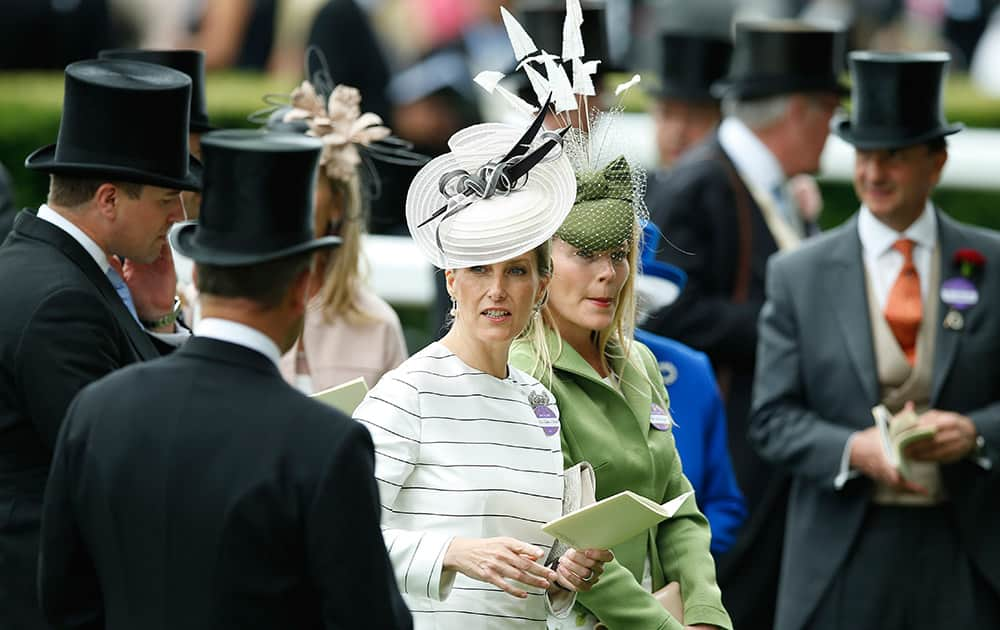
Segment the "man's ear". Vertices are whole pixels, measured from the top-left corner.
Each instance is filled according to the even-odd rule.
[[[118,187],[109,182],[105,182],[98,187],[93,198],[99,213],[106,218],[113,221],[117,217],[118,204],[123,193]]]
[[[297,313],[304,312],[312,296],[311,288],[315,262],[315,255],[313,255],[311,264],[296,275],[289,290],[288,298],[290,307]]]

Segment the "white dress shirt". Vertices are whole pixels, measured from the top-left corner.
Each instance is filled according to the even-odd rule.
[[[263,354],[277,367],[281,357],[280,349],[272,339],[260,331],[244,324],[220,318],[204,318],[197,323],[195,331],[196,336],[210,338],[239,345]]]
[[[81,229],[46,204],[42,204],[37,213],[37,217],[59,228],[80,244],[93,259],[103,274],[107,275],[110,265],[107,255],[101,247]],[[170,333],[145,332],[168,344],[176,347],[182,345],[192,334],[181,326],[176,326],[176,332]]]
[[[775,206],[780,210],[782,219],[790,226],[798,230],[797,220],[784,192],[787,177],[777,159],[764,143],[741,121],[734,117],[726,117],[720,125],[718,135],[721,146],[746,182],[760,194],[769,195]]]
[[[921,216],[903,232],[898,232],[878,220],[865,205],[861,207],[858,219],[858,230],[866,271],[879,305],[879,310],[884,310],[888,296],[904,263],[904,255],[892,247],[898,239],[906,238],[914,241],[913,261],[919,276],[922,302],[927,303],[933,250],[937,241],[937,220],[932,204],[928,201]]]

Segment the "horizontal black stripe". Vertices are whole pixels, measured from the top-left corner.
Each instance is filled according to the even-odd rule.
[[[432,355],[428,354],[422,355],[419,357],[413,357],[419,359],[428,359],[441,360],[456,357],[455,353],[451,353],[441,356]]]
[[[366,419],[359,418],[358,421],[363,424],[372,426],[377,428],[383,431],[401,438],[418,444],[421,442],[418,439],[412,438],[401,434],[391,430],[381,425]]]
[[[437,445],[441,444],[452,445],[479,446],[492,446],[522,450],[536,451],[552,453],[557,452],[562,452],[558,449],[540,447],[524,446],[505,443],[491,442],[448,441],[438,440],[440,441],[422,441],[421,445]]]
[[[371,400],[375,400],[384,403],[401,411],[407,414],[417,418],[421,418],[420,415],[404,408],[390,401],[374,395],[370,395],[367,397]],[[365,420],[359,417],[358,420]]]
[[[557,497],[527,492],[509,489],[499,488],[470,488],[466,489],[446,488],[439,488],[423,486],[406,486],[390,482],[385,482],[398,487],[403,491],[417,490],[447,493],[493,492],[501,492],[557,501],[562,501],[562,497]],[[385,481],[377,477],[376,477],[380,481]]]
[[[536,622],[545,622],[547,618],[534,618],[509,615],[502,615],[490,613],[458,610],[419,610],[410,608],[412,613],[427,613],[432,614],[436,613],[459,614],[481,616],[521,621]]]
[[[504,591],[496,587],[489,588],[467,587],[454,586],[452,590],[468,591],[475,592],[488,592],[502,594],[509,597],[509,595]],[[546,592],[535,592],[528,590],[530,591],[526,591],[529,596],[533,596],[540,597],[545,596]]]
[[[439,420],[465,422],[491,422],[505,424],[511,424],[535,428],[541,428],[541,424],[511,420],[505,420],[481,417],[475,418],[466,418],[432,415],[428,415],[421,418],[424,420]]]
[[[464,394],[452,394],[425,390],[420,392],[421,395],[429,395],[450,398],[481,398],[520,404],[527,406],[531,406],[527,401],[507,398],[478,393]]]
[[[543,471],[515,468],[501,465],[481,464],[441,464],[425,462],[413,462],[396,457],[382,452],[376,449],[375,454],[406,464],[417,467],[438,467],[455,468],[459,467],[480,468],[494,468],[529,474],[540,474],[550,476],[562,476],[563,472],[561,470],[557,473]]]
[[[544,525],[548,521],[532,519],[526,517],[504,514],[486,514],[482,513],[454,514],[430,512],[417,512],[397,510],[382,504],[382,508],[395,514],[419,516],[430,516],[444,518],[501,518],[512,519]]]

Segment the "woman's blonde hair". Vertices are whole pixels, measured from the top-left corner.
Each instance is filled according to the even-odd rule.
[[[615,302],[616,308],[611,322],[606,328],[592,332],[591,339],[599,351],[604,368],[618,376],[608,358],[629,359],[634,336],[636,304],[635,283],[638,270],[642,233],[636,224],[629,243],[627,258],[629,265],[628,277],[623,285]],[[543,384],[550,387],[553,379],[553,365],[561,353],[563,341],[549,307],[546,303],[537,317],[533,317],[519,338],[532,345],[536,359],[532,371]],[[557,345],[554,356],[550,351],[546,338],[547,329],[556,332]]]
[[[327,206],[316,208],[321,232],[330,229],[333,205],[340,204],[343,211],[338,235],[343,240],[338,248],[318,254],[316,271],[320,285],[312,304],[321,310],[325,321],[331,323],[341,317],[352,325],[357,325],[377,321],[378,317],[364,309],[358,300],[363,276],[361,265],[361,240],[365,225],[360,179],[356,176],[347,181],[330,178],[321,167],[316,184],[329,186],[331,192]]]

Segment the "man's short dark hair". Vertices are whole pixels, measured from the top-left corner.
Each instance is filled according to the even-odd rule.
[[[927,142],[926,145],[930,153],[937,153],[945,151],[947,148],[947,141],[946,137],[942,136],[933,139]]]
[[[301,272],[308,269],[312,261],[314,252],[310,252],[261,263],[239,266],[223,266],[203,264],[197,264],[197,288],[200,293],[223,298],[242,298],[251,300],[266,308],[272,308],[280,304],[292,283]]]
[[[111,183],[120,189],[130,198],[137,199],[141,196],[143,185],[138,183],[114,181],[106,179],[51,174],[48,198],[48,203],[68,208],[76,207],[86,203],[93,197],[99,187],[105,183]]]

